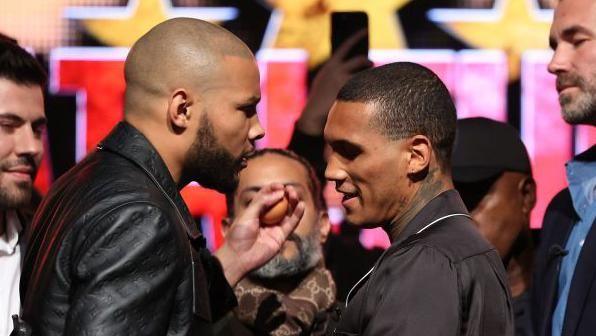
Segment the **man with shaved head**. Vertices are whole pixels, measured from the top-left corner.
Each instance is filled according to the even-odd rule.
[[[256,105],[260,98],[259,75],[254,57],[244,44],[229,32],[214,25],[195,19],[173,19],[154,27],[132,47],[125,64],[126,89],[124,118],[91,154],[57,181],[37,212],[29,238],[30,245],[26,255],[21,285],[24,301],[23,319],[37,335],[209,335],[212,322],[236,304],[232,287],[248,272],[264,263],[277,253],[286,238],[302,217],[304,205],[293,188],[277,184],[268,185],[256,194],[245,212],[230,225],[225,244],[212,257],[206,249],[204,241],[179,193],[179,189],[192,181],[225,193],[236,188],[239,171],[247,165],[244,157],[254,151],[254,141],[264,135],[256,114]],[[289,198],[291,206],[286,216],[277,225],[261,227],[258,216],[283,198]]]

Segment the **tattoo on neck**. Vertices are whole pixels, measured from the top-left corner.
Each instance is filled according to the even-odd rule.
[[[420,211],[431,200],[447,188],[440,174],[438,167],[429,167],[429,169],[420,181],[421,185],[412,198],[408,201],[405,196],[399,200],[398,199],[401,215],[387,225],[386,231],[389,235],[391,241],[395,241],[405,227]]]

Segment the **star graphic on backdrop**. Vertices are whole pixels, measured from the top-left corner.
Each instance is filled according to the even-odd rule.
[[[521,53],[525,50],[532,49],[548,49],[548,40],[550,25],[552,21],[553,11],[549,9],[540,9],[535,0],[496,0],[493,9],[434,9],[427,12],[430,20],[438,23],[443,29],[472,47],[482,49],[502,49],[508,54],[510,81],[519,78]]]
[[[157,24],[174,17],[189,17],[214,22],[231,20],[237,17],[237,9],[230,7],[173,7],[170,0],[129,0],[127,6],[112,7],[96,6],[67,7],[64,13],[65,18],[82,20],[84,26],[88,32],[107,45],[112,46],[122,46],[129,47],[139,38],[150,29]]]
[[[309,63],[311,67],[321,63],[328,57],[331,49],[330,40],[330,14],[334,11],[363,11],[367,13],[369,18],[369,43],[371,49],[399,49],[407,46],[396,12],[412,0],[297,0],[267,0],[273,9],[261,48],[295,48],[306,49],[310,56]]]

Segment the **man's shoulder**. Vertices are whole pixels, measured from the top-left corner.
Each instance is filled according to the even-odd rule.
[[[69,226],[78,230],[92,227],[109,215],[130,215],[134,212],[138,216],[150,215],[160,217],[160,221],[170,221],[174,213],[172,206],[163,195],[155,184],[144,174],[142,170],[127,160],[111,153],[97,152],[90,155],[60,178],[53,186],[38,212],[38,219],[45,222],[57,220],[64,222],[71,223]]]
[[[162,198],[157,196],[160,189],[154,184],[145,172],[129,160],[108,152],[96,152],[91,154],[57,180],[50,193],[53,196],[65,195],[71,198],[81,198],[90,202],[98,202],[112,199],[115,203],[123,203],[128,200],[145,201],[150,202]]]
[[[128,185],[143,184],[149,178],[139,167],[129,160],[123,157],[107,151],[97,151],[90,154],[60,177],[56,183],[74,183],[72,182],[95,184],[104,184],[111,181],[128,181]]]
[[[409,274],[415,274],[422,272],[428,275],[452,280],[457,278],[468,279],[467,284],[474,279],[481,279],[493,283],[502,283],[506,281],[505,274],[501,259],[495,249],[480,235],[470,219],[464,217],[456,220],[446,221],[435,227],[430,228],[418,236],[398,247],[394,246],[390,247],[385,256],[379,263],[379,270],[384,270],[387,276],[403,278]]]
[[[423,232],[418,239],[413,242],[414,245],[419,245],[428,249],[433,249],[439,252],[452,263],[459,263],[468,259],[495,252],[493,247],[485,240],[474,226],[472,219],[462,216],[456,216],[443,221]]]

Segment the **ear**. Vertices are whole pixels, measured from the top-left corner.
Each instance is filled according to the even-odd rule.
[[[522,210],[525,214],[529,214],[535,206],[536,202],[536,186],[535,182],[531,176],[527,176],[520,181],[518,185],[518,189],[522,198]]]
[[[408,140],[409,151],[408,152],[409,154],[408,171],[407,170],[408,175],[419,175],[427,170],[429,166],[431,161],[432,151],[431,142],[426,136],[422,135],[415,135]]]
[[[325,243],[328,237],[330,230],[330,225],[329,217],[327,211],[320,211],[319,214],[319,222],[320,238],[320,242],[321,244]]]
[[[226,217],[222,219],[222,232],[224,239],[232,223],[232,220],[228,217]]]
[[[181,132],[188,128],[191,116],[191,110],[192,102],[189,95],[188,90],[181,88],[174,90],[170,99],[167,112],[168,114],[168,121],[176,131]]]

